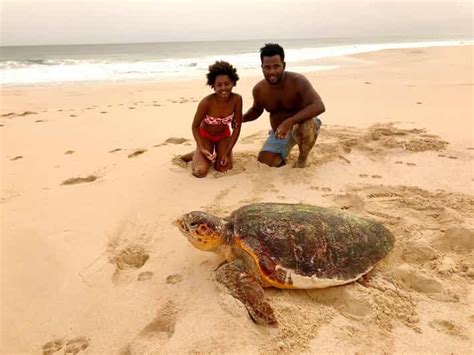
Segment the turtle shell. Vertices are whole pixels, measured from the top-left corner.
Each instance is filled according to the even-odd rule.
[[[274,287],[285,288],[317,288],[338,285],[354,281],[372,269],[375,263],[387,255],[394,245],[394,235],[379,222],[355,216],[336,210],[302,204],[258,203],[242,207],[232,213],[227,226],[229,234],[233,236],[232,243],[251,255],[263,280]]]

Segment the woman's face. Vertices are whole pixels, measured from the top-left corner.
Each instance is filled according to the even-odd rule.
[[[214,90],[219,97],[226,98],[230,96],[232,89],[234,85],[232,81],[228,75],[218,75],[215,80],[214,86]]]

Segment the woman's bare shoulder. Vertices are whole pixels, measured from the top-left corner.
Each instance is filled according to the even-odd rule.
[[[236,101],[240,101],[242,100],[242,96],[238,93],[233,92],[232,95],[233,100]]]

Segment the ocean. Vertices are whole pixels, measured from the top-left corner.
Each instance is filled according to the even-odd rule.
[[[310,60],[396,48],[417,48],[439,46],[473,45],[473,38],[410,38],[380,37],[367,39],[335,38],[231,41],[176,42],[124,44],[31,46],[0,47],[0,86],[57,84],[79,82],[118,81],[145,81],[184,80],[202,77],[206,74],[208,66],[217,60],[226,60],[237,68],[240,75],[250,70],[257,70],[260,66],[259,49],[264,43],[277,42],[285,48],[286,61],[290,69],[292,64]],[[329,70],[336,66],[311,66],[311,70]]]

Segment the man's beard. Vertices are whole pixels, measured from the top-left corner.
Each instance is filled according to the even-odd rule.
[[[282,81],[283,77],[283,75],[279,75],[281,76],[276,77],[276,80],[272,82],[272,81],[269,80],[269,78],[265,77],[266,81],[271,85],[276,85]]]

